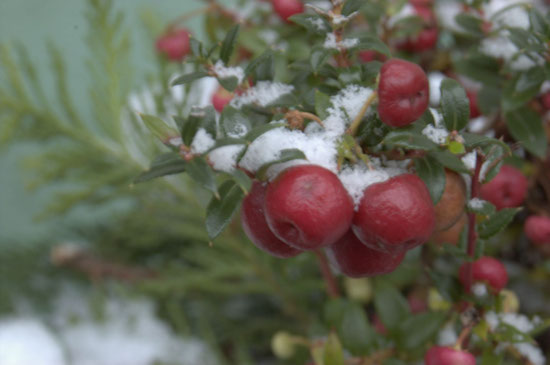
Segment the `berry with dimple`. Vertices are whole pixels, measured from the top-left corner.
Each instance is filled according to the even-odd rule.
[[[449,347],[435,346],[430,348],[425,355],[424,364],[427,365],[475,365],[476,361],[475,357],[470,353],[466,351],[456,349]]]
[[[303,3],[299,0],[271,0],[272,5],[275,12],[282,19],[287,22],[289,22],[288,18],[294,15],[299,14],[304,12],[304,7]]]
[[[434,208],[426,185],[418,176],[411,174],[402,174],[383,182],[370,185],[365,189],[358,208],[353,220],[353,231],[364,244],[374,249],[390,253],[399,253],[415,247],[426,242],[433,232],[435,224],[435,217]]]
[[[352,199],[336,175],[329,170],[317,165],[299,165],[285,169],[268,185],[265,204],[265,214],[270,228],[279,239],[296,248],[304,250],[311,250],[330,245],[342,237],[349,229],[353,215],[354,207]]]
[[[466,213],[463,213],[458,220],[450,227],[448,229],[437,232],[435,232],[430,239],[431,242],[436,244],[441,245],[445,243],[453,245],[457,245],[459,242],[461,233],[468,222],[468,217]]]
[[[492,257],[484,256],[471,263],[472,267],[472,283],[480,282],[487,284],[493,293],[497,293],[505,287],[508,281],[508,275],[505,266],[498,260]],[[465,288],[467,284],[467,270],[468,262],[461,265],[459,272],[459,280]]]
[[[265,218],[264,209],[266,187],[259,182],[255,181],[249,193],[243,200],[241,210],[241,220],[244,231],[251,241],[260,249],[274,256],[282,258],[286,258],[295,256],[303,252],[288,245],[277,238],[270,229]]]
[[[350,230],[339,240],[327,249],[328,256],[332,263],[345,275],[351,277],[369,277],[388,273],[394,271],[402,261],[404,259],[405,253],[390,254],[372,249],[362,244],[352,231]]]
[[[525,233],[528,238],[534,243],[538,245],[543,245],[550,244],[550,218],[545,216],[530,215],[526,220],[524,226]]]
[[[401,127],[410,124],[419,118],[424,112],[428,106],[429,100],[429,84],[425,73],[418,65],[404,60],[394,58],[385,62],[381,69],[378,90],[378,112],[382,122],[393,127]]]
[[[434,208],[436,220],[434,231],[442,231],[447,229],[454,225],[461,216],[463,214],[466,202],[466,185],[463,178],[455,172],[449,170],[445,170],[445,186],[444,191],[440,199]]]
[[[214,94],[213,93],[212,99],[212,103],[216,111],[220,112],[221,113],[226,105],[232,100],[234,95],[233,93],[228,91],[222,87],[220,86]]]
[[[156,40],[156,47],[159,52],[164,55],[170,60],[175,61],[182,61],[185,56],[189,53],[190,49],[190,32],[186,29],[174,29],[164,34]]]
[[[517,207],[521,205],[526,197],[528,186],[527,178],[517,168],[507,165],[503,165],[497,175],[492,180],[487,183],[482,185],[480,191],[482,199],[489,201],[499,210],[504,208]]]

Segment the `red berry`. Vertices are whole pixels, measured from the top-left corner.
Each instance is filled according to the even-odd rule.
[[[299,0],[271,0],[274,11],[278,14],[280,18],[288,22],[288,18],[293,15],[298,14],[304,12],[304,7],[303,3]]]
[[[332,244],[344,235],[349,229],[353,215],[354,205],[350,196],[336,175],[329,170],[317,165],[297,165],[289,168],[280,173],[277,177],[267,188],[265,211],[268,224],[277,237],[293,247],[304,250],[311,250]]]
[[[365,277],[385,274],[394,271],[404,258],[405,253],[399,253],[394,255],[372,249],[361,243],[351,230],[327,249],[327,254],[331,261],[340,271],[343,274],[350,277]]]
[[[488,284],[488,285],[493,293],[498,293],[501,289],[505,287],[508,281],[508,275],[505,266],[497,259],[485,256],[480,258],[472,263],[472,282],[482,282]],[[467,285],[467,272],[466,268],[468,263],[461,264],[459,271],[459,279],[464,287]]]
[[[428,305],[425,299],[417,295],[408,295],[407,299],[411,313],[415,314],[425,312],[428,310]]]
[[[492,203],[499,210],[505,208],[521,206],[527,194],[528,183],[527,179],[517,168],[507,165],[503,165],[497,175],[490,181],[482,186],[480,192],[483,199]]]
[[[365,63],[376,60],[383,61],[387,60],[385,55],[373,50],[363,50],[358,53],[359,60],[363,63]]]
[[[550,244],[550,218],[545,216],[537,216],[533,215],[529,216],[525,222],[524,228],[526,236],[535,244]]]
[[[266,187],[259,182],[255,181],[249,193],[242,202],[241,213],[241,220],[244,231],[251,241],[260,249],[274,256],[282,258],[286,258],[295,256],[301,253],[302,251],[289,246],[277,238],[270,229],[265,218],[264,209]]]
[[[429,84],[425,73],[419,66],[413,63],[399,59],[394,58],[385,62],[380,71],[380,79],[378,89],[378,110],[381,121],[393,127],[400,127],[405,126],[415,121],[423,114],[427,107],[429,102]]]
[[[435,346],[430,348],[425,355],[425,365],[475,365],[476,361],[475,357],[470,353],[466,351],[458,350],[449,347]]]
[[[190,32],[186,29],[177,29],[169,32],[163,35],[157,39],[156,43],[156,47],[159,52],[163,54],[169,59],[173,61],[180,61],[189,53],[190,49],[190,40],[189,42]]]
[[[391,253],[403,252],[428,241],[434,229],[435,221],[435,216],[433,204],[426,186],[418,176],[411,174],[402,174],[386,181],[368,186],[365,190],[358,209],[353,220],[353,231],[362,242],[371,248]]]
[[[481,115],[480,111],[479,110],[477,99],[477,92],[476,92],[472,90],[467,90],[466,93],[469,100],[470,112],[470,118],[475,118]]]
[[[436,24],[436,19],[431,8],[425,5],[412,3],[416,13],[423,21],[424,27],[417,36],[410,37],[405,41],[397,45],[397,48],[413,53],[426,51],[432,49],[436,45],[439,33]]]
[[[220,112],[221,113],[226,105],[232,100],[234,95],[230,92],[226,90],[222,87],[219,87],[217,91],[213,94],[212,99],[212,103],[216,111]]]

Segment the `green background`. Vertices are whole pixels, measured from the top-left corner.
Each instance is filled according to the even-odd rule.
[[[72,97],[80,110],[86,113],[89,106],[87,102],[87,85],[89,81],[86,65],[88,59],[92,58],[88,51],[85,39],[88,29],[86,18],[86,0],[0,0],[0,43],[7,44],[20,43],[26,47],[38,67],[38,71],[46,90],[51,89],[50,65],[47,53],[47,43],[51,42],[61,49],[66,62]],[[112,206],[98,210],[76,209],[66,220],[48,221],[36,221],[36,217],[43,209],[55,190],[63,186],[50,186],[31,192],[24,187],[29,177],[21,166],[21,157],[27,154],[41,152],[38,145],[19,143],[0,150],[0,244],[13,244],[64,238],[65,228],[72,224],[87,225],[108,218],[113,212]],[[153,12],[163,22],[168,22],[188,11],[204,6],[199,0],[114,0],[115,8],[124,12],[126,24],[131,31],[132,40],[133,60],[138,66],[134,71],[137,87],[143,79],[140,75],[145,75],[152,65],[154,54],[154,47],[147,36],[140,16],[145,12]],[[200,19],[192,19],[185,24],[192,29],[195,34],[199,31]]]

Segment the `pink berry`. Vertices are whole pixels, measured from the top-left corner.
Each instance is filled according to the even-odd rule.
[[[221,113],[226,105],[232,100],[234,95],[230,92],[226,90],[222,87],[219,87],[217,91],[213,94],[212,99],[212,103],[215,110]]]
[[[280,18],[287,22],[289,22],[288,18],[293,15],[298,14],[304,12],[304,7],[303,3],[299,0],[271,0],[274,11],[278,14]]]
[[[405,253],[390,254],[372,249],[362,244],[352,231],[350,230],[341,238],[327,249],[327,254],[331,261],[340,271],[343,274],[350,277],[369,277],[388,273],[394,271],[404,258]]]
[[[533,215],[529,216],[525,222],[524,228],[526,236],[534,243],[539,245],[543,245],[550,244],[550,218],[545,216],[539,216]]]
[[[365,190],[354,218],[352,228],[357,237],[366,245],[374,249],[393,254],[400,253],[427,242],[433,232],[435,224],[435,214],[433,204],[426,185],[418,176],[411,174],[402,174],[383,182],[370,185]]]
[[[296,256],[303,251],[291,247],[277,238],[270,229],[265,218],[264,209],[266,187],[259,182],[255,180],[249,193],[242,202],[241,213],[241,220],[244,231],[251,241],[260,249],[274,256],[282,258],[286,258]]]
[[[470,353],[466,351],[459,350],[448,347],[439,346],[435,346],[430,348],[425,355],[425,365],[475,365],[476,361],[475,357]]]
[[[507,271],[504,265],[498,260],[492,257],[483,256],[472,263],[472,283],[480,282],[488,284],[488,285],[493,293],[497,293],[507,285],[508,279]],[[459,272],[459,279],[464,287],[467,285],[467,262],[461,265]]]
[[[503,165],[497,175],[492,180],[485,184],[483,184],[480,191],[482,199],[489,201],[499,210],[504,208],[517,207],[522,204],[527,194],[528,184],[527,179],[517,168],[507,165]]]
[[[354,207],[352,199],[336,175],[329,170],[317,165],[299,165],[288,168],[279,174],[276,179],[269,184],[266,195],[265,212],[269,226],[276,236],[287,244],[302,250],[311,250],[330,245],[337,241],[349,230],[353,215]]]
[[[190,32],[186,29],[177,29],[168,32],[157,39],[156,43],[156,47],[158,51],[166,56],[169,60],[176,61],[181,61],[189,53],[190,49]]]
[[[404,60],[394,58],[385,62],[380,71],[380,79],[378,89],[378,111],[381,121],[388,125],[395,127],[401,127],[410,124],[419,118],[424,112],[428,106],[429,100],[429,84],[425,73],[418,65]]]

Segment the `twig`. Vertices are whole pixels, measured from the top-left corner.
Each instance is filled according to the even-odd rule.
[[[472,212],[468,214],[468,240],[467,253],[472,259],[475,254],[476,245],[477,241],[477,235],[475,223],[476,223],[476,214]],[[475,159],[475,168],[474,173],[472,177],[471,184],[471,199],[477,198],[479,194],[480,184],[479,178],[482,165],[484,161],[483,157],[476,150]],[[469,292],[471,291],[472,282],[473,278],[472,271],[472,265],[470,261],[466,265],[466,291]]]
[[[321,250],[317,250],[313,252],[316,254],[321,272],[326,285],[327,292],[330,298],[339,298],[340,294],[337,282],[332,272],[325,255]]]
[[[363,105],[360,111],[353,121],[352,123],[346,132],[347,133],[353,136],[356,134],[360,123],[371,104],[372,104],[377,97],[377,92],[373,91]]]

